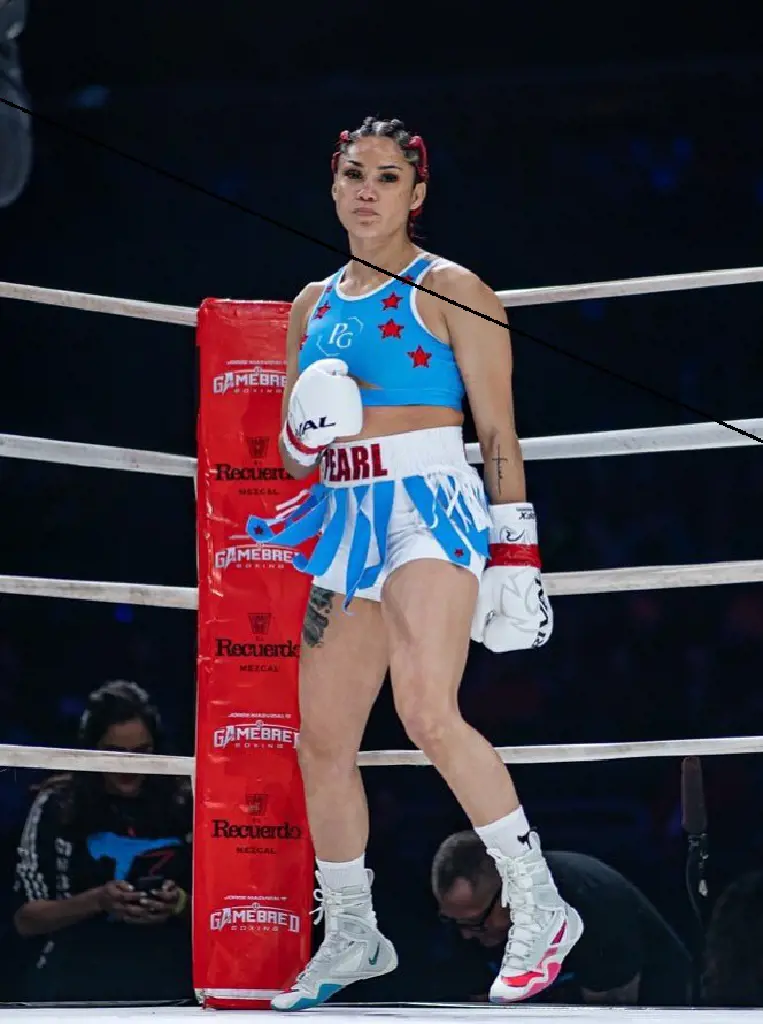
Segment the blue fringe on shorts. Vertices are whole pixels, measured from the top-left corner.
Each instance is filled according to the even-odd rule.
[[[313,485],[302,500],[275,518],[266,519],[251,515],[247,520],[246,532],[254,542],[276,544],[283,547],[295,547],[321,535],[310,557],[297,553],[292,563],[300,572],[317,577],[327,572],[337,554],[344,535],[350,509],[349,502],[354,502],[355,525],[348,559],[344,608],[348,607],[357,590],[373,586],[384,568],[389,524],[393,509],[394,489],[401,484],[428,529],[454,564],[469,565],[471,560],[469,548],[483,557],[488,556],[488,529],[482,516],[475,513],[475,497],[467,493],[458,477],[438,474],[432,477],[411,476],[398,480],[380,480],[350,487],[327,487],[323,482]],[[369,566],[368,561],[372,533],[375,537],[380,560]]]

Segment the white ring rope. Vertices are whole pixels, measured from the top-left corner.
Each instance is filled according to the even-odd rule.
[[[749,267],[694,273],[633,278],[593,283],[525,289],[504,290],[496,293],[504,306],[509,308],[581,300],[620,297],[660,292],[688,290],[748,283],[763,283],[763,267]],[[10,298],[70,308],[125,316],[187,326],[196,326],[198,310],[194,308],[117,298],[8,282],[0,282],[0,298]]]
[[[197,459],[187,456],[77,442],[69,442],[9,434],[0,434],[0,457],[31,460],[85,467],[119,470],[171,476],[196,477]],[[742,441],[747,440],[736,434]]]
[[[551,573],[543,574],[547,593],[552,596],[570,596],[632,591],[690,588],[708,586],[763,582],[763,559],[690,565],[626,567],[614,569]],[[0,575],[0,594],[23,596],[38,596],[192,610],[198,609],[198,589],[148,584],[69,580],[7,575]]]
[[[763,736],[745,736],[698,739],[667,740],[632,742],[546,745],[494,748],[505,764],[536,764],[608,761],[633,758],[703,756],[755,753],[763,753]],[[388,750],[384,751],[361,751],[356,762],[362,767],[391,766],[428,766],[432,763],[418,750]]]
[[[505,764],[545,764],[595,762],[637,758],[737,755],[763,752],[763,736],[751,736],[627,742],[522,746],[494,748]],[[35,747],[0,744],[0,766],[4,767],[66,771],[116,772],[130,774],[193,775],[195,758],[163,755],[129,754],[72,748]],[[432,763],[418,750],[360,751],[356,763],[361,767],[398,766],[428,766]]]
[[[728,421],[734,426],[755,437],[745,436],[714,422],[703,422],[684,425],[626,429],[522,439],[520,443],[524,461],[631,455],[647,453],[706,450],[748,446],[763,442],[763,418]],[[141,450],[0,433],[0,457],[41,461],[61,464],[195,478],[197,470],[197,461],[194,457]],[[482,464],[483,458],[478,443],[465,445],[468,461],[474,465]]]
[[[33,768],[61,771],[115,772],[131,774],[193,775],[194,758],[151,754],[131,754],[73,748],[36,747],[0,743],[0,767]]]
[[[573,458],[745,446],[757,442],[711,422],[685,425],[528,439],[521,442],[525,459]],[[546,574],[547,593],[555,596],[702,586],[763,581],[763,560],[684,566],[649,566],[596,571]],[[596,761],[642,757],[763,753],[763,736],[621,743],[558,745],[496,748],[504,763],[550,763]],[[0,456],[138,472],[196,477],[197,460],[178,455],[0,434]],[[510,307],[703,288],[763,281],[763,268],[740,269],[628,279],[580,285],[505,291],[496,293],[505,307]],[[26,747],[0,744],[0,766],[57,770],[115,771],[133,774],[193,775],[194,758],[128,754],[73,749]],[[137,584],[63,580],[0,575],[0,593],[67,598],[193,610],[198,608],[198,589]],[[195,327],[197,309],[24,285],[0,282],[0,297]],[[358,756],[359,766],[431,764],[420,751],[363,751]],[[759,437],[763,431],[763,419],[734,421],[734,425]],[[466,452],[472,464],[482,461],[478,445],[469,445]]]
[[[110,603],[192,610],[198,610],[198,588],[192,588],[132,583],[69,580],[7,575],[0,575],[0,594],[23,596],[40,596]]]
[[[126,316],[144,320],[195,327],[197,320],[197,308],[161,304],[139,300],[122,299],[66,290],[62,290],[8,282],[0,282],[0,298],[17,299],[47,305]]]
[[[500,291],[496,293],[505,307],[530,306],[562,302],[610,298],[715,287],[749,283],[763,282],[763,266],[725,270],[634,278],[568,286],[555,286],[526,289]]]

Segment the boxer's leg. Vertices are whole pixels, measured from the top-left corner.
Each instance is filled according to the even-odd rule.
[[[300,656],[300,732],[298,752],[304,785],[311,833],[316,852],[319,882],[326,924],[326,938],[304,972],[296,980],[291,989],[273,998],[272,1007],[279,1010],[305,1010],[325,1001],[338,990],[357,981],[386,973],[396,968],[397,960],[392,944],[378,932],[371,897],[371,876],[363,861],[368,837],[368,808],[356,759],[368,717],[385,677],[388,662],[387,647],[378,601],[355,598],[347,615],[342,610],[343,596],[315,584],[311,590],[303,628]]]
[[[456,699],[468,652],[471,622],[479,584],[475,573],[444,560],[429,556],[428,541],[412,536],[407,561],[405,553],[398,553],[400,567],[391,572],[382,594],[382,613],[388,635],[391,678],[396,707],[409,737],[431,760],[461,804],[495,861],[502,879],[502,903],[510,907],[512,922],[501,971],[491,989],[491,1001],[508,1002],[524,999],[546,988],[557,978],[563,959],[582,934],[582,924],[576,911],[561,900],[540,849],[539,841],[528,825],[510,777],[491,745],[462,719]]]
[[[519,803],[511,778],[492,746],[462,718],[458,704],[458,693],[469,648],[471,619],[479,585],[475,574],[444,559],[424,558],[409,562],[391,573],[382,593],[382,612],[390,646],[390,669],[396,709],[412,742],[428,756],[443,777],[475,826],[487,825],[517,810]]]
[[[343,596],[314,585],[311,589],[302,632],[299,687],[300,715],[299,758],[305,790],[310,827],[317,858],[327,862],[349,862],[364,854],[368,838],[368,809],[361,778],[356,761],[366,723],[385,677],[388,663],[387,645],[378,602],[355,598],[347,615],[342,610]]]

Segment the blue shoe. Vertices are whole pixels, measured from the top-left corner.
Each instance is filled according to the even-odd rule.
[[[370,886],[372,875],[368,870],[368,885],[331,891],[325,888],[321,875],[317,873],[319,884],[316,894],[319,904],[317,920],[325,915],[326,925],[325,938],[315,955],[296,979],[291,989],[275,996],[271,1002],[272,1009],[282,1011],[294,1011],[312,1008],[325,1002],[338,991],[356,982],[384,975],[395,969],[398,963],[396,952],[390,941],[379,932],[371,903]]]

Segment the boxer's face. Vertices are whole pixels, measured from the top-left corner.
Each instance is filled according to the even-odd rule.
[[[497,873],[480,878],[475,885],[462,878],[458,878],[448,893],[438,896],[440,919],[458,928],[464,938],[474,940],[487,947],[499,946],[505,944],[510,924],[510,916],[507,908],[502,907],[500,901],[501,885]]]
[[[113,725],[107,730],[98,744],[98,749],[126,753],[153,753],[153,740],[150,732],[141,719],[137,718],[126,722]],[[105,774],[103,778],[106,791],[123,797],[134,797],[138,795],[143,783],[144,776],[135,774]]]
[[[350,145],[345,155],[340,156],[332,191],[339,220],[351,236],[370,239],[387,237],[405,228],[411,210],[420,206],[424,199],[426,188],[424,183],[415,184],[415,172],[396,143],[388,138],[366,137]]]

